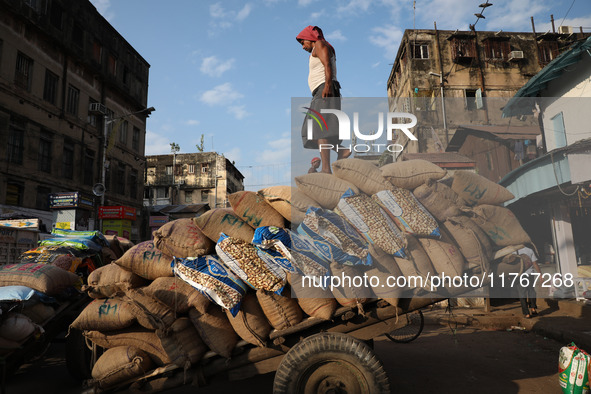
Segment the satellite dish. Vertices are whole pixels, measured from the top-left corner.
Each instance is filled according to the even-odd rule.
[[[106,190],[105,186],[101,183],[98,183],[94,185],[92,189],[94,195],[99,196],[105,195],[104,194]]]

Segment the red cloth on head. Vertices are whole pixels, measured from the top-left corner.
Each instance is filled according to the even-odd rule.
[[[335,52],[331,44],[326,41],[324,37],[321,29],[317,26],[310,25],[305,28],[296,36],[296,40],[301,43],[301,40],[306,40],[315,42],[316,41],[322,40]]]

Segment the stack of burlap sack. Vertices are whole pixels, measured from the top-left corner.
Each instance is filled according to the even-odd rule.
[[[39,246],[23,253],[16,264],[0,266],[0,354],[6,354],[19,349],[32,338],[39,339],[44,332],[44,327],[55,315],[58,308],[80,293],[80,288],[85,281],[89,271],[102,264],[105,260],[109,262],[122,256],[125,250],[131,246],[130,242],[122,238],[104,236],[98,231],[75,231],[56,229],[52,231],[53,238],[40,242]]]
[[[475,273],[488,270],[492,251],[502,241],[511,243],[519,223],[498,222],[498,218],[508,216],[510,212],[498,205],[513,197],[508,191],[474,173],[460,172],[446,181],[440,181],[447,173],[434,164],[420,160],[390,164],[380,168],[357,158],[333,162],[334,175],[310,174],[294,178],[298,186],[275,186],[255,192],[243,191],[229,195],[230,208],[215,208],[198,217],[169,222],[154,233],[154,239],[137,244],[114,262],[93,272],[85,289],[94,300],[72,325],[98,346],[108,349],[98,360],[93,370],[94,383],[104,388],[143,374],[154,367],[172,364],[186,368],[198,362],[208,350],[228,359],[240,339],[257,346],[265,346],[273,329],[282,330],[298,324],[306,316],[329,321],[339,305],[360,308],[368,300],[380,298],[396,306],[400,297],[410,297],[426,290],[409,286],[403,289],[384,286],[331,286],[331,277],[365,275],[378,278],[418,275],[427,278],[443,271],[448,275],[459,275],[468,269]]]

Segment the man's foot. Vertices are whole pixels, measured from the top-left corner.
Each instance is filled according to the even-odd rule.
[[[345,150],[339,150],[338,153],[338,159],[344,159],[348,158],[351,154],[352,153],[351,150],[347,149]]]
[[[529,314],[523,316],[525,317],[523,318],[527,319],[531,319],[532,316]]]
[[[329,170],[327,171],[323,170],[319,172],[322,173],[331,174],[333,173]]]
[[[539,315],[538,314],[538,313],[536,309],[535,308],[531,308],[530,310],[530,314],[533,316]]]

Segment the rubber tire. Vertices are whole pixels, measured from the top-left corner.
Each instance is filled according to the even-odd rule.
[[[66,366],[70,375],[74,378],[80,381],[90,379],[92,368],[91,364],[92,356],[92,351],[88,347],[84,336],[81,330],[70,328],[69,333],[66,338],[65,345],[65,350]]]
[[[273,390],[273,394],[296,394],[321,393],[320,386],[329,386],[334,388],[334,382],[347,379],[354,380],[353,384],[345,385],[345,391],[325,391],[336,393],[341,392],[371,394],[390,393],[390,386],[388,377],[383,365],[371,348],[361,341],[343,333],[319,333],[306,338],[291,348],[283,358],[275,374]],[[336,367],[339,373],[329,374]],[[328,373],[323,379],[324,373]],[[313,386],[308,388],[306,384]]]
[[[415,314],[419,316],[419,324],[410,324],[406,326],[399,329],[401,334],[406,327],[412,327],[407,330],[410,334],[406,334],[409,336],[402,337],[397,335],[396,330],[385,334],[386,337],[392,341],[398,343],[409,343],[413,341],[419,337],[424,327],[424,314],[419,310],[405,315],[406,318],[412,314]]]

